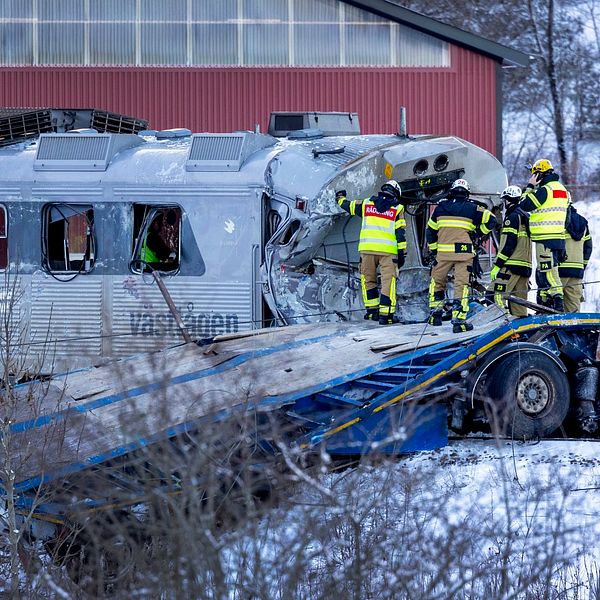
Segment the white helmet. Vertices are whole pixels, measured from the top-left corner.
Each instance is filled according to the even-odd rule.
[[[399,199],[401,195],[401,187],[397,181],[393,180],[389,180],[381,186],[381,192],[386,192]]]
[[[513,200],[519,199],[522,195],[522,191],[520,187],[515,185],[510,185],[502,191],[500,196],[503,200],[503,198],[507,198]]]
[[[456,179],[452,184],[450,188],[450,190],[455,190],[459,188],[461,188],[468,192],[470,192],[470,187],[466,179]]]

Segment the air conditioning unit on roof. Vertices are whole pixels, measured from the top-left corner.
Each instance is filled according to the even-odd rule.
[[[274,112],[270,114],[269,128],[268,133],[275,137],[286,137],[292,132],[307,129],[319,129],[327,136],[352,135],[359,135],[360,131],[359,118],[357,113],[340,112]]]

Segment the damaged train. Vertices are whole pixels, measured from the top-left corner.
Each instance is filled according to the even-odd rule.
[[[349,218],[335,203],[335,190],[343,188],[354,198],[370,197],[389,178],[399,181],[407,204],[407,259],[398,279],[399,307],[406,322],[424,321],[429,269],[424,263],[426,223],[433,203],[443,195],[453,181],[464,176],[472,184],[472,196],[492,209],[499,204],[499,193],[507,184],[506,172],[494,156],[467,141],[450,136],[392,134],[362,135],[356,113],[272,113],[268,132],[194,133],[186,129],[147,130],[144,122],[119,116],[119,128],[102,127],[87,111],[45,110],[46,129],[39,128],[40,114],[0,111],[0,268],[4,271],[2,313],[11,322],[12,341],[24,370],[43,372],[77,368],[177,343],[182,336],[151,271],[159,272],[191,338],[204,338],[277,324],[362,319],[357,246],[360,224]],[[15,136],[3,135],[9,120],[36,122]],[[491,255],[481,261],[489,270]]]

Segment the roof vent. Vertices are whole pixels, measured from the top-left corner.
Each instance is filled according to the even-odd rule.
[[[325,136],[354,135],[359,135],[360,131],[359,118],[357,113],[334,112],[274,112],[270,114],[269,128],[268,133],[276,137],[284,137],[289,136],[290,132],[294,131],[319,128]]]
[[[239,171],[244,162],[255,152],[261,149],[275,144],[276,140],[270,136],[247,132],[240,132],[228,134],[194,134],[186,165],[187,171]]]
[[[144,143],[137,135],[129,134],[117,134],[81,133],[77,134],[68,133],[64,134],[41,134],[34,163],[34,170],[39,171],[105,171],[113,158],[120,152]]]

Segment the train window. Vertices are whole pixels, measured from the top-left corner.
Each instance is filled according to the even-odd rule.
[[[299,220],[292,220],[282,234],[280,238],[278,243],[283,246],[288,244],[292,240],[294,236],[300,228],[300,224],[301,224]]]
[[[6,270],[8,266],[8,248],[7,229],[8,225],[7,220],[7,212],[5,207],[0,205],[0,270]]]
[[[44,268],[52,273],[73,273],[77,274],[92,271],[96,257],[94,226],[94,213],[92,205],[64,204],[51,204],[45,206],[43,210],[42,260]]]
[[[130,263],[131,270],[136,273],[150,272],[154,270],[170,273],[174,273],[179,270],[181,253],[181,208],[174,206],[156,206],[135,204],[134,208],[134,221],[132,247],[132,253]]]

